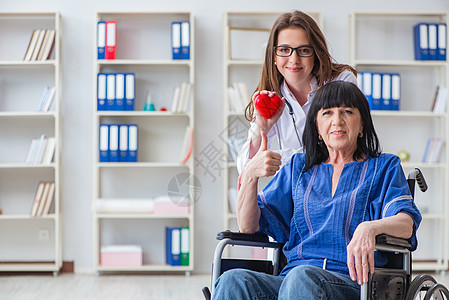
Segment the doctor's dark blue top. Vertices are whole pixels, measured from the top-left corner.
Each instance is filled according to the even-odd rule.
[[[278,242],[286,243],[283,250],[288,262],[281,275],[285,275],[294,267],[300,265],[313,265],[321,268],[326,258],[326,269],[348,275],[346,248],[350,241],[356,228],[361,222],[380,219],[402,212],[409,214],[414,221],[413,234],[409,240],[412,246],[409,250],[415,250],[417,246],[416,231],[421,221],[421,215],[413,201],[399,158],[391,154],[382,154],[378,157],[367,157],[362,161],[349,163],[344,166],[334,196],[331,196],[332,177],[333,167],[329,164],[321,163],[304,172],[305,154],[299,153],[294,155],[289,163],[282,168],[262,192],[258,196],[258,204],[261,210],[260,231],[272,236]],[[385,264],[381,253],[376,253],[375,262],[377,267]]]

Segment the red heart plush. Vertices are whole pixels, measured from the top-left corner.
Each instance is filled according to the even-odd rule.
[[[274,94],[271,98],[268,94],[260,94],[256,96],[254,103],[256,108],[259,112],[264,118],[269,119],[278,112],[278,111],[282,104],[282,101],[280,97]]]

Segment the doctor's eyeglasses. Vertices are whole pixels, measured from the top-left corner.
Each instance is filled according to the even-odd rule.
[[[295,49],[297,54],[300,57],[309,57],[313,56],[314,51],[312,47],[308,46],[303,46],[294,48],[285,46],[274,46],[275,54],[280,57],[290,57]]]

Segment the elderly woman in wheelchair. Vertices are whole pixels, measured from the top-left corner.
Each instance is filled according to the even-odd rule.
[[[242,269],[230,270],[221,275],[215,284],[214,299],[360,299],[360,285],[368,281],[368,276],[376,267],[386,263],[383,254],[375,251],[375,237],[381,233],[408,240],[413,251],[417,247],[416,232],[422,218],[414,203],[398,157],[394,155],[381,153],[379,142],[372,121],[366,98],[354,84],[340,81],[326,84],[319,89],[309,111],[303,138],[306,152],[295,154],[289,163],[279,170],[280,161],[272,160],[267,172],[256,178],[242,172],[238,197],[238,223],[240,231],[244,233],[262,232],[285,244],[283,251],[287,259],[287,264],[279,276],[270,275]],[[257,186],[259,177],[273,175],[278,172],[264,190],[258,194]],[[262,132],[262,144],[259,150],[270,156],[271,152],[266,150],[266,135]]]

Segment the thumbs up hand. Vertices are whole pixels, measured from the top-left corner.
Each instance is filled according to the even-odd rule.
[[[275,152],[267,150],[267,137],[264,131],[261,131],[261,142],[260,146],[258,150],[252,159],[248,163],[245,168],[245,172],[247,176],[254,178],[267,177],[275,175],[280,168],[281,162],[281,155]]]

